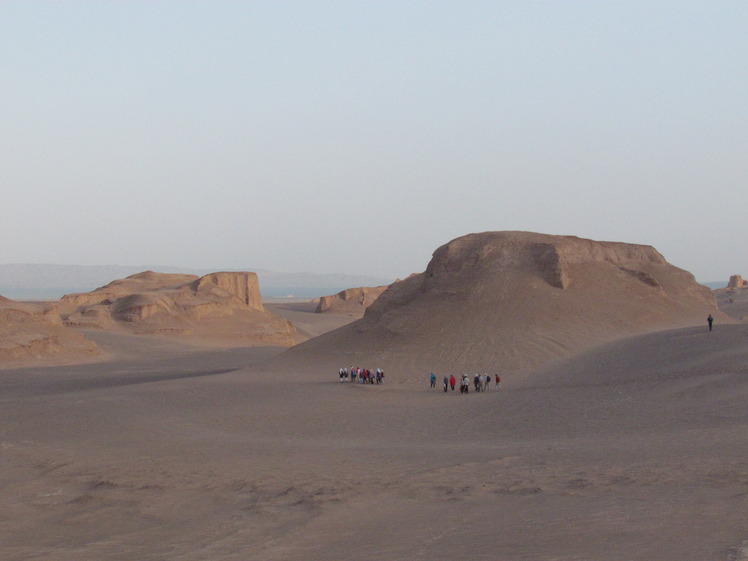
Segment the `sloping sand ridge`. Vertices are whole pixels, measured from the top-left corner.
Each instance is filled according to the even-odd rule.
[[[743,325],[729,325],[710,333],[704,327],[667,331],[612,343],[538,373],[534,380],[489,393],[464,395],[428,389],[425,372],[420,386],[402,385],[394,371],[383,387],[337,383],[332,372],[315,375],[313,363],[269,372],[252,357],[263,349],[170,354],[157,358],[53,369],[5,371],[0,378],[3,490],[0,513],[0,557],[9,561],[43,558],[48,561],[265,559],[272,561],[344,559],[355,561],[475,559],[481,561],[576,559],[602,561],[737,561],[748,534],[748,429],[748,333]]]

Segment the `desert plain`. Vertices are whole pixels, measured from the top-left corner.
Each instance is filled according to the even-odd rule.
[[[516,232],[467,235],[437,249],[426,271],[394,284],[365,307],[348,304],[319,313],[315,302],[250,303],[236,276],[215,276],[216,286],[203,279],[169,279],[168,292],[90,296],[60,304],[60,326],[87,341],[81,356],[58,354],[59,360],[9,357],[0,373],[0,558],[4,560],[530,560],[738,561],[748,559],[748,324],[717,305],[739,309],[745,293],[715,294],[649,247]],[[466,395],[441,389],[442,376],[476,372],[501,375],[501,388]],[[339,367],[383,368],[387,376],[381,386],[339,381]],[[260,344],[243,342],[235,331],[247,328],[250,318],[262,318]],[[215,302],[225,290],[245,301],[239,313]],[[123,284],[159,283],[150,273]],[[283,337],[267,345],[269,326]],[[437,388],[429,388],[429,373],[437,373]],[[713,331],[706,326],[709,313],[716,319]]]

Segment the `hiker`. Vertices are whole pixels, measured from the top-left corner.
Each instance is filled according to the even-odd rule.
[[[456,383],[456,379],[454,375],[451,375],[449,381],[450,386],[452,391],[454,391]]]
[[[464,374],[462,375],[461,384],[461,393],[468,394],[469,392],[469,383],[468,376]]]
[[[435,388],[436,386],[436,375],[433,373],[431,373],[430,376],[430,386],[431,388]]]
[[[707,318],[708,326],[709,327],[709,331],[712,331],[712,327],[714,319],[712,315],[710,313]]]
[[[498,374],[496,374],[495,377],[495,382],[497,392],[499,389],[500,391],[500,382],[501,380]]]
[[[444,392],[447,392],[449,383],[449,380],[447,376],[444,376],[443,381],[443,386]]]
[[[476,393],[481,391],[480,382],[480,377],[478,373],[474,373],[474,385]]]
[[[490,380],[491,382],[491,376],[487,374],[484,374],[484,380],[485,378],[484,385],[484,389],[485,391],[489,390]]]

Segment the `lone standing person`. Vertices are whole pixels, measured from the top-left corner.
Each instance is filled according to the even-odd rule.
[[[712,315],[710,313],[707,318],[708,325],[709,327],[709,331],[712,331],[712,327],[714,319]]]

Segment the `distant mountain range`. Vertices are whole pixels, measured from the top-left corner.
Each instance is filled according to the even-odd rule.
[[[39,264],[0,264],[0,295],[12,299],[58,299],[67,293],[88,292],[116,280],[148,270],[163,273],[191,274],[199,276],[218,271],[205,269],[193,269],[163,266],[118,266],[114,265],[94,266]],[[379,286],[392,283],[396,280],[367,275],[296,273],[286,273],[255,269],[242,269],[257,273],[263,298],[312,298],[335,294],[345,289],[363,286]]]

